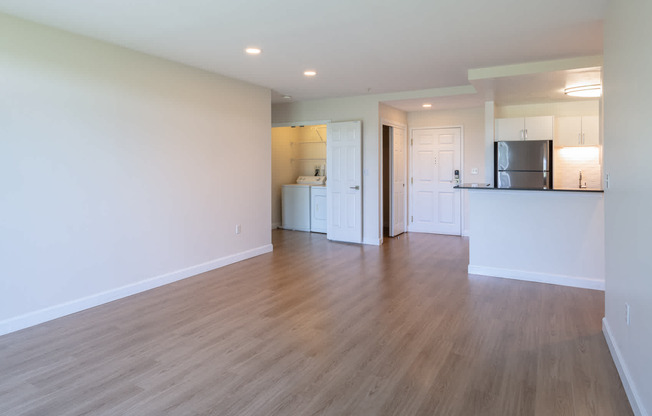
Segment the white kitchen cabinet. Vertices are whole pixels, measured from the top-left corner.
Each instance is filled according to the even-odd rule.
[[[538,117],[514,118],[499,118],[495,120],[495,141],[539,140],[553,140],[554,125],[553,116],[540,116]]]
[[[570,146],[595,146],[599,145],[599,116],[574,116],[572,117],[557,117],[556,124],[555,146],[565,147]]]
[[[583,144],[587,146],[596,146],[600,144],[600,125],[598,116],[584,116],[582,120]]]
[[[495,120],[495,141],[510,141],[523,140],[524,126],[524,118],[499,118]]]

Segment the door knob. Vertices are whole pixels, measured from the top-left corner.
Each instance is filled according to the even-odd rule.
[[[361,188],[358,186],[352,186],[354,187],[350,187],[350,189],[358,190]]]

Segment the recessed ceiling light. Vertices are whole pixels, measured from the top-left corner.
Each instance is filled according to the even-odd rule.
[[[261,53],[263,51],[259,48],[253,47],[249,47],[245,49],[245,51],[246,53],[252,55],[257,55]]]
[[[293,98],[289,95],[284,95],[282,98],[286,100],[290,100]]]
[[[567,95],[577,97],[600,97],[602,89],[600,84],[594,84],[588,85],[565,88],[563,92]]]
[[[433,105],[429,103],[426,103],[422,104],[422,107],[425,108],[431,108],[432,106]]]
[[[305,72],[304,70],[304,75],[310,77],[316,76],[317,72],[313,70],[306,70]]]

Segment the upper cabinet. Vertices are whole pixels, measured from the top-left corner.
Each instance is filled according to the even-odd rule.
[[[513,118],[501,118],[495,119],[495,141],[539,140],[553,140],[554,124],[552,116],[541,116],[539,117]]]
[[[495,141],[507,141],[524,140],[524,118],[499,118],[495,120]]]
[[[599,116],[576,116],[574,117],[557,117],[556,122],[555,146],[595,146],[599,145]]]

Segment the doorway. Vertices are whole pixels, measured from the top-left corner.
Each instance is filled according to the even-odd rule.
[[[410,216],[409,231],[455,235],[461,235],[461,194],[459,189],[453,189],[458,182],[461,170],[461,160],[462,130],[460,126],[452,128],[438,128],[416,129],[412,130],[412,140],[410,164],[411,170],[410,204],[411,208]]]
[[[320,122],[290,123],[272,126],[272,143],[271,147],[272,161],[271,184],[272,182],[271,203],[272,228],[282,228],[282,189],[284,185],[295,184],[299,176],[312,176],[319,172],[320,176],[325,176],[326,154],[327,122]]]
[[[407,184],[407,157],[406,127],[383,124],[382,129],[382,188],[382,214],[382,236],[394,237],[406,232]]]

